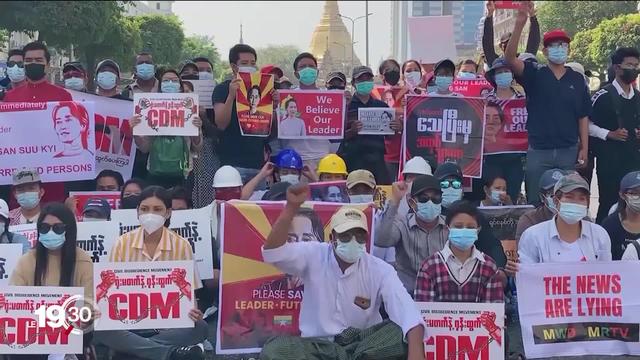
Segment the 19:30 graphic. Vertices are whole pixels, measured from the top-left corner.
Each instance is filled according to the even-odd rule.
[[[62,305],[44,305],[37,308],[34,312],[38,317],[38,327],[41,328],[49,327],[54,329],[63,327],[67,333],[78,335],[83,335],[82,330],[77,327],[81,323],[88,323],[94,318],[94,314],[91,301],[89,301],[80,295],[74,295],[66,299]],[[82,303],[83,307],[77,307],[75,303]]]

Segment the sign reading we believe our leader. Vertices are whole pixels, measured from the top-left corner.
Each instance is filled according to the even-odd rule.
[[[536,358],[557,356],[606,355],[640,355],[640,289],[637,285],[637,275],[640,271],[640,262],[615,261],[617,262],[594,262],[521,264],[516,280],[519,298],[519,313],[526,358]]]
[[[343,90],[279,90],[280,104],[278,111],[278,139],[322,139],[326,140],[337,139],[343,139],[344,133],[345,96]]]

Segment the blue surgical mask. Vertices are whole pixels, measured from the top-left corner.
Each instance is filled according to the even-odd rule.
[[[117,80],[117,75],[111,72],[105,71],[97,74],[96,78],[98,86],[103,89],[107,90],[111,90],[112,89],[116,86]]]
[[[548,60],[553,63],[556,64],[563,64],[567,61],[568,53],[568,48],[567,48],[560,46],[557,46],[553,47],[549,47],[548,50]]]
[[[417,202],[416,205],[417,209],[416,214],[421,220],[426,221],[432,221],[438,217],[441,213],[442,205],[433,203],[434,202],[430,200],[425,203]]]
[[[308,67],[298,71],[299,77],[300,82],[305,85],[309,86],[315,84],[318,74],[318,70],[314,68]]]
[[[470,249],[478,238],[478,229],[473,229],[461,228],[463,229],[455,228],[450,228],[448,238],[451,244],[457,248],[462,250],[466,250]]]
[[[506,88],[510,86],[511,86],[513,79],[513,74],[510,72],[502,72],[504,73],[499,73],[495,75],[495,80],[497,87],[502,88]]]
[[[80,91],[84,89],[84,81],[82,78],[74,77],[70,77],[72,78],[65,79],[64,82],[64,87],[67,89],[73,90]]]
[[[463,189],[455,189],[451,187],[444,189],[442,189],[442,206],[446,208],[447,208],[453,203],[461,199],[463,194]]]
[[[201,71],[200,73],[199,71],[198,78],[200,80],[213,80],[214,78],[212,73],[205,71]]]
[[[449,88],[453,81],[453,77],[451,76],[436,76],[435,81],[437,89],[440,92],[445,92],[449,91]]]
[[[359,204],[364,203],[369,203],[373,202],[374,198],[373,194],[362,194],[358,195],[349,195],[350,203],[355,203]]]
[[[60,249],[63,245],[65,241],[65,233],[59,234],[55,233],[52,229],[48,233],[42,234],[44,233],[39,233],[38,240],[44,247],[50,250],[55,250]]]
[[[365,244],[358,243],[355,236],[353,236],[349,242],[344,242],[337,240],[337,244],[335,250],[337,256],[344,261],[351,264],[357,262],[360,257],[365,253],[366,249]]]
[[[25,69],[24,67],[20,67],[17,65],[13,65],[15,66],[9,67],[6,69],[7,73],[8,76],[11,81],[15,83],[23,81],[26,77],[25,73]]]
[[[546,196],[545,198],[547,206],[552,212],[557,212],[553,196]]]
[[[458,74],[458,78],[461,79],[469,80],[477,78],[475,77],[477,76],[473,73],[465,71],[460,71]]]
[[[504,191],[492,190],[491,191],[491,195],[490,195],[492,203],[497,205],[498,204],[502,204],[502,201],[500,197],[505,193]]]
[[[427,93],[432,93],[437,91],[437,86],[427,86],[426,91],[427,89]]]
[[[27,210],[33,209],[37,207],[40,201],[39,192],[24,192],[22,193],[16,194],[16,199],[19,205],[23,208]]]
[[[136,67],[136,75],[143,80],[148,80],[152,78],[155,74],[155,66],[152,64],[141,63],[143,64],[137,64]]]
[[[369,95],[373,89],[374,87],[374,82],[372,81],[363,81],[365,82],[360,82],[355,85],[357,93],[361,95]]]
[[[180,83],[176,81],[170,81],[166,80],[161,82],[161,92],[164,93],[179,93],[180,91]]]
[[[587,216],[588,209],[586,205],[564,202],[560,202],[559,216],[568,224],[575,224],[582,220],[583,218]]]

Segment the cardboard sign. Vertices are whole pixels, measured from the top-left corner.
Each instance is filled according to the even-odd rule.
[[[10,226],[9,231],[20,234],[24,236],[28,239],[31,248],[34,248],[37,242],[38,235],[37,226],[34,222],[33,224],[26,224]]]
[[[96,222],[77,222],[77,246],[83,249],[92,259],[94,263],[108,262],[110,253],[118,238],[118,230],[117,223],[110,221],[100,221]]]
[[[358,121],[362,122],[363,127],[357,134],[364,135],[395,135],[395,131],[390,128],[391,122],[395,120],[395,109],[375,108],[358,108]]]
[[[525,205],[517,206],[501,206],[479,207],[478,209],[484,216],[492,232],[497,239],[501,241],[507,259],[513,261],[517,261],[518,257],[517,250],[516,236],[517,225],[521,216],[534,208],[532,205]]]
[[[95,145],[93,103],[65,101],[61,102],[22,103],[18,102],[0,103],[0,174],[0,185],[12,184],[12,175],[14,171],[25,167],[37,169],[43,182],[58,182],[95,179]]]
[[[485,97],[490,94],[494,87],[484,78],[468,79],[460,79],[456,78],[453,82],[449,89],[451,91],[459,94],[465,97]]]
[[[526,99],[499,100],[487,100],[485,106],[484,154],[515,153],[526,153],[528,149],[528,133],[526,128],[527,124],[528,115],[526,107]]]
[[[76,208],[76,217],[77,221],[82,221],[82,216],[84,207],[89,199],[96,198],[105,199],[113,210],[118,209],[120,205],[120,192],[116,191],[95,191],[91,192],[87,191],[79,192],[75,192],[71,191],[73,192],[69,192],[69,197],[73,196],[77,199]]]
[[[346,181],[333,181],[331,182],[318,182],[309,184],[310,189],[309,196],[310,196],[309,200],[322,202],[345,203],[349,203],[350,201],[346,185]]]
[[[495,9],[519,9],[522,3],[522,1],[503,1],[497,0],[499,1],[494,1]]]
[[[15,268],[19,259],[22,255],[22,244],[0,244],[0,288],[4,287],[9,285],[9,278],[11,274]]]
[[[193,118],[198,115],[198,95],[193,93],[134,93],[134,114],[142,116],[142,122],[133,129],[133,134],[137,136],[198,136],[199,130],[193,123]]]
[[[194,86],[194,91],[198,96],[199,101],[199,105],[201,109],[213,109],[212,99],[212,95],[216,85],[218,84],[213,80],[187,80]]]
[[[194,326],[194,322],[189,317],[189,311],[195,307],[193,261],[155,261],[151,262],[142,262],[94,263],[95,304],[102,314],[100,318],[95,323],[95,330],[133,330],[165,328],[189,328]]]
[[[0,289],[0,323],[5,333],[7,341],[0,341],[0,354],[74,354],[83,352],[83,336],[81,331],[73,330],[73,326],[66,329],[67,323],[61,323],[59,327],[50,319],[44,318],[40,323],[38,314],[41,307],[60,306],[67,310],[76,303],[64,302],[74,295],[82,297],[85,289],[80,287],[10,286]]]
[[[391,195],[392,191],[392,186],[390,185],[377,185],[374,194],[374,202],[376,206],[377,209],[383,209],[386,205]]]
[[[345,102],[343,90],[279,90],[280,100],[280,105],[278,109],[278,139],[322,139],[326,140],[337,139],[343,139],[344,135]]]
[[[242,81],[236,96],[236,110],[242,136],[251,136],[266,137],[270,135],[273,115],[273,99],[272,94],[274,87],[274,82],[273,75],[267,74],[262,74],[257,72],[252,74],[242,72],[237,75]]]
[[[504,359],[505,347],[504,314],[504,303],[460,303],[416,302],[426,325],[425,355],[427,359],[461,359],[500,360]]]

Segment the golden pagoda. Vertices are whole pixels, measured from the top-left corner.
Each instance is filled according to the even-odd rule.
[[[357,56],[353,51],[352,38],[339,14],[339,9],[338,2],[334,0],[326,0],[324,6],[324,10],[320,21],[313,32],[310,45],[310,52],[319,60],[320,77],[331,71],[340,71],[345,73],[349,78],[351,70],[351,66],[357,66],[361,65],[360,61]]]

